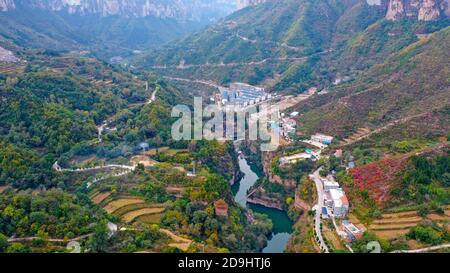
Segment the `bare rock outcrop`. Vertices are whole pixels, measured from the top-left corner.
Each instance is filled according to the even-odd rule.
[[[238,9],[242,9],[249,6],[260,4],[266,2],[266,0],[237,0],[237,7]]]
[[[221,13],[226,10],[225,14],[229,13],[234,9],[232,5],[222,0],[0,0],[0,11],[10,11],[22,7],[28,7],[53,11],[63,11],[72,14],[78,14],[82,15],[89,14],[97,14],[101,16],[113,16],[117,15],[125,17],[143,17],[152,16],[160,18],[173,18],[179,20],[200,20],[206,17]]]
[[[12,10],[16,7],[15,6],[14,0],[0,0],[0,11],[7,11]]]
[[[415,18],[421,21],[431,21],[440,19],[446,17],[450,17],[449,4],[449,0],[388,0],[387,5],[387,9],[386,18],[390,20],[400,20],[410,18]]]

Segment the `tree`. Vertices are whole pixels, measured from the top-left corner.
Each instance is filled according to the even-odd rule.
[[[412,228],[408,234],[407,235],[408,238],[412,239],[428,244],[437,245],[441,243],[442,243],[444,237],[442,232],[430,226],[417,226],[413,228]]]
[[[4,253],[6,250],[8,246],[8,239],[4,234],[0,233],[0,253]]]
[[[365,232],[362,237],[353,244],[353,250],[357,253],[369,253],[373,251],[373,247],[371,247],[371,243],[375,242],[379,244],[382,252],[386,252],[390,251],[390,246],[388,242],[377,237],[374,233],[366,232]]]
[[[7,249],[7,253],[31,253],[31,248],[20,243],[12,243]]]
[[[90,249],[94,252],[105,252],[106,250],[107,245],[108,241],[108,236],[109,230],[108,232],[107,224],[103,221],[96,225],[94,234],[91,238],[89,242]]]

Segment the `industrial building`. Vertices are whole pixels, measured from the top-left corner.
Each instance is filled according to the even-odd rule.
[[[240,107],[245,107],[257,104],[268,100],[272,98],[271,94],[266,93],[264,88],[254,86],[243,83],[231,83],[229,88],[222,88],[220,96],[220,100],[221,105],[226,106],[230,105]]]

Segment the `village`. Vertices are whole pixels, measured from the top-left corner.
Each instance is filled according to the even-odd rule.
[[[329,173],[325,178],[321,174],[321,168],[310,175],[310,179],[314,180],[318,196],[318,203],[314,206],[313,210],[315,214],[315,227],[316,239],[323,252],[330,252],[324,241],[322,234],[322,221],[327,220],[331,220],[335,228],[337,234],[347,243],[346,246],[351,252],[351,244],[362,237],[364,231],[353,224],[350,220],[346,219],[349,212],[350,206],[346,193],[339,183],[335,179],[333,175]],[[306,149],[304,152],[280,158],[279,161],[280,166],[288,164],[293,164],[300,161],[307,160],[317,161],[321,159],[322,151],[328,148],[333,143],[334,137],[318,133],[313,135],[307,140],[302,140],[302,142],[318,148],[315,150]],[[335,151],[334,156],[339,159],[344,155],[341,149]],[[296,195],[296,208],[303,209],[301,203]],[[292,113],[291,116],[296,115],[298,113]],[[351,164],[347,169],[353,166]]]
[[[331,173],[323,177],[319,169],[310,175],[310,179],[315,182],[318,196],[318,203],[314,206],[313,210],[315,214],[315,231],[317,242],[323,252],[330,252],[327,246],[322,235],[322,221],[331,221],[337,234],[346,242],[346,247],[351,251],[351,243],[361,238],[364,232],[364,229],[359,228],[347,219],[350,208],[350,204],[344,190]],[[310,161],[317,162],[323,157],[328,158],[328,155],[323,155],[325,150],[327,150],[325,154],[330,154],[329,148],[335,137],[320,133],[309,136],[309,139],[299,139],[296,137],[297,131],[297,122],[296,120],[299,116],[299,112],[294,111],[290,113],[278,112],[278,120],[268,120],[268,126],[273,133],[278,133],[286,144],[294,143],[297,141],[315,148],[305,149],[301,152],[284,156],[279,159],[279,166],[283,167],[303,161]],[[276,95],[273,96],[266,93],[264,88],[257,87],[242,83],[232,83],[229,88],[222,88],[220,93],[216,95],[215,100],[219,106],[223,107],[230,106],[240,109],[265,103],[269,104],[276,101],[281,104],[283,99]],[[265,110],[251,115],[251,119],[259,119],[262,115],[274,117],[270,111],[280,111],[277,108],[273,109],[270,108]],[[339,149],[332,154],[337,158],[343,158],[343,151]],[[223,214],[223,204],[216,204],[216,212]],[[317,89],[312,88],[307,92],[307,96],[311,96],[317,94]],[[355,163],[349,162],[347,168],[353,168]],[[282,110],[289,110],[288,106]]]

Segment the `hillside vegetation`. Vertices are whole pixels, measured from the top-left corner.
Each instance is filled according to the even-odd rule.
[[[449,79],[450,55],[449,57],[450,28],[446,28],[425,39],[411,45],[388,58],[383,64],[375,66],[357,80],[340,87],[334,92],[316,98],[308,102],[299,104],[296,108],[304,114],[300,120],[302,124],[301,130],[308,132],[320,131],[342,137],[348,136],[358,128],[366,127],[377,128],[395,121],[400,122],[405,118],[438,109],[444,108],[449,105],[450,85]],[[444,112],[444,117],[448,114],[448,110]]]

